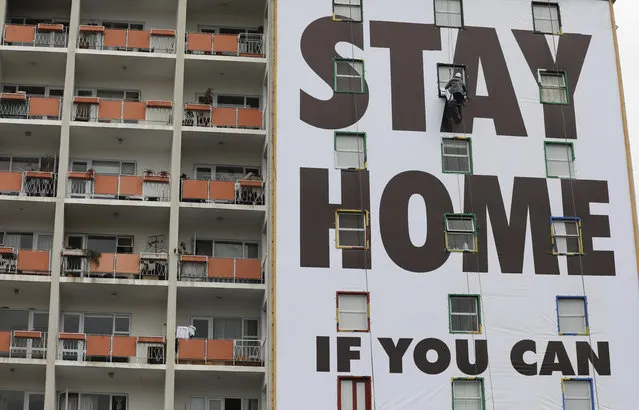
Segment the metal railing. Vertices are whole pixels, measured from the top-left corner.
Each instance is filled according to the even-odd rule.
[[[161,107],[147,106],[144,110],[144,115],[139,115],[139,109],[131,107],[142,102],[116,99],[98,98],[95,103],[79,102],[74,102],[73,116],[71,120],[81,122],[91,122],[112,123],[135,124],[160,125],[168,126],[173,124],[173,111],[172,107]],[[116,107],[119,103],[120,107]]]
[[[67,180],[67,195],[75,198],[98,199],[134,200],[155,201],[166,202],[170,200],[170,182],[168,177],[161,179],[138,176],[118,175],[100,175],[98,174],[90,176],[84,175],[78,176],[70,174]],[[111,186],[103,186],[96,182],[96,177],[99,182],[101,177],[113,177],[117,178],[117,183],[115,187]],[[131,179],[138,179],[137,187],[131,185]],[[127,178],[128,184],[122,184],[122,178]],[[141,190],[138,186],[141,182]]]
[[[12,331],[10,334],[10,343],[8,352],[0,352],[0,357],[28,359],[46,359],[47,347],[47,332],[27,331]]]
[[[176,44],[174,30],[134,30],[135,33],[148,31],[148,42],[138,37],[130,42],[130,30],[124,29],[107,29],[103,32],[97,31],[85,31],[81,28],[79,32],[77,47],[83,49],[121,51],[131,52],[129,51],[171,54],[175,53]],[[105,42],[105,31],[117,32],[124,32],[124,35],[118,45],[118,41]]]
[[[234,340],[233,347],[234,365],[239,362],[248,363],[254,363],[263,364],[264,360],[263,350],[264,346],[264,340],[246,339]]]
[[[252,129],[264,129],[263,115],[263,111],[257,108],[239,107],[219,107],[211,105],[185,103],[182,125],[192,127],[206,127],[229,128]]]
[[[98,271],[94,268],[95,264],[90,261],[84,250],[63,250],[62,263],[62,274],[68,277],[85,278],[135,279],[142,279],[165,280],[168,278],[168,255],[164,254],[148,254],[144,253],[140,254],[139,269],[138,273],[122,272],[118,272],[116,259],[119,254],[113,254],[113,268],[111,272]],[[64,253],[75,253],[71,255]],[[105,255],[101,257],[111,257]]]
[[[2,45],[60,48],[67,47],[68,41],[68,36],[67,27],[63,27],[62,30],[57,30],[53,31],[44,29],[37,26],[7,24],[4,29]]]
[[[187,364],[224,365],[239,366],[264,366],[264,350],[265,340],[255,339],[178,339],[178,351],[176,357],[176,363]]]
[[[219,54],[230,56],[237,56],[260,57],[264,57],[264,36],[260,33],[241,33],[237,35],[237,38],[229,42],[228,40],[233,35],[224,34],[202,33],[187,33],[185,41],[185,53],[190,54],[208,55]],[[189,45],[189,38],[193,42]]]
[[[149,338],[137,336],[124,337],[130,339],[135,339],[135,352],[115,352],[114,339],[120,336],[105,336],[109,345],[108,351],[97,353],[91,352],[90,339],[91,335],[82,335],[83,339],[70,340],[66,339],[59,339],[57,356],[58,360],[84,362],[120,363],[139,364],[166,364],[166,358],[165,352],[166,344],[163,337],[149,337]]]
[[[260,185],[242,185],[248,181],[239,180],[234,182],[223,180],[211,180],[210,181],[181,179],[181,201],[192,202],[215,203],[219,202],[243,205],[265,205],[264,188],[263,181],[259,181]],[[229,196],[221,195],[219,198],[215,192],[215,188],[211,189],[211,184],[216,182],[230,182],[234,184],[234,195],[232,192]],[[206,187],[202,186],[190,186],[192,181],[202,182],[206,182]],[[249,182],[256,182],[253,179]]]
[[[244,54],[257,55],[264,55],[264,48],[263,35],[255,33],[240,33],[238,42],[239,50],[240,55]]]
[[[5,94],[0,94],[0,118],[13,119],[37,119],[60,120],[61,116],[61,108],[62,106],[60,97],[28,96],[22,99],[5,98]],[[57,100],[50,104],[42,104],[43,101],[52,101]],[[32,99],[38,102],[38,104],[32,104]]]
[[[19,249],[8,247],[0,247],[1,252],[0,255],[0,274],[42,275],[51,275],[51,251],[45,250]]]
[[[217,258],[218,260],[232,260],[233,263],[232,272],[224,270],[209,272],[209,264],[214,263],[215,258],[208,258],[206,263],[202,262],[196,262],[185,260],[180,260],[178,267],[178,280],[188,282],[208,282],[231,283],[256,284],[264,283],[263,268],[263,263],[260,262],[260,269],[251,272],[251,269],[248,273],[246,268],[238,275],[237,263],[258,261],[257,259],[241,258]]]
[[[0,172],[0,194],[37,197],[55,197],[57,184],[56,185],[57,175],[51,172],[37,171],[26,171],[22,172]]]

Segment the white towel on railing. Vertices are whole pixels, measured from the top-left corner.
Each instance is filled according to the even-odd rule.
[[[177,326],[176,329],[176,338],[181,339],[189,339],[195,335],[196,328],[193,326]]]

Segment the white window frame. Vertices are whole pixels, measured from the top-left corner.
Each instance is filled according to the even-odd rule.
[[[211,397],[201,396],[189,396],[189,401],[188,410],[194,410],[191,405],[191,400],[200,400],[204,401],[204,410],[212,410],[211,405],[210,407],[211,402],[220,402],[220,410],[225,410],[225,400],[230,399],[236,399],[241,400],[241,406],[242,410],[249,410],[250,406],[249,402],[255,400],[259,409],[259,399],[255,398],[226,397],[226,398]]]
[[[556,301],[557,305],[557,319],[558,335],[589,335],[589,326],[587,304],[587,298],[584,296],[558,296]],[[583,326],[578,333],[573,331],[567,332],[565,328],[563,330],[561,324],[563,319],[577,319],[575,318],[583,319]],[[567,303],[579,301],[583,313],[579,314],[570,313],[566,313]]]
[[[27,329],[18,329],[20,330],[31,331],[35,331],[34,326],[35,314],[45,314],[48,318],[49,312],[45,310],[35,310],[24,308],[10,308],[6,309],[4,308],[0,308],[0,311],[18,311],[27,312],[28,316],[27,325]],[[43,332],[48,332],[48,322],[47,325],[47,330]]]
[[[370,332],[370,295],[366,292],[337,292],[336,298],[337,300],[337,326],[338,332]],[[342,326],[342,314],[351,314],[365,317],[365,326],[358,328],[347,328]],[[342,304],[343,300],[349,298],[365,299],[365,310],[356,310],[345,308]]]
[[[482,332],[481,315],[481,301],[479,295],[461,294],[450,294],[449,297],[449,311],[450,333],[458,334],[456,333],[464,334],[479,334]],[[458,298],[473,299],[475,302],[475,312],[457,312],[453,310],[453,302],[452,304],[454,298]],[[454,316],[458,317],[465,316],[476,317],[477,329],[455,329],[453,325],[453,318]]]
[[[24,84],[6,83],[2,83],[2,93],[15,93],[24,92],[19,88],[24,87],[44,87],[44,96],[37,95],[35,96],[44,97],[50,97],[50,91],[55,90],[63,91],[65,86],[52,86],[44,85]],[[15,87],[16,91],[5,91],[5,87]],[[62,96],[53,96],[56,97],[62,98]],[[27,96],[28,95],[33,95],[27,93],[25,92]]]
[[[211,180],[218,181],[230,181],[234,182],[239,179],[220,178],[219,180],[217,177],[218,167],[221,168],[227,167],[228,168],[243,168],[243,177],[251,173],[255,176],[255,171],[259,171],[260,178],[262,178],[261,165],[253,166],[248,165],[220,164],[201,164],[197,163],[193,165],[193,173],[194,179],[199,179],[198,172],[198,168],[208,168],[211,175]]]
[[[68,246],[69,237],[81,237],[83,244],[83,249],[87,249],[89,236],[95,236],[106,237],[115,239],[116,244],[114,253],[128,254],[135,253],[135,236],[133,235],[108,234],[94,233],[69,233],[65,235],[64,244],[65,242],[65,247]],[[120,239],[131,239],[131,246],[119,244]],[[116,251],[121,247],[131,247],[131,252],[120,252]]]
[[[11,230],[4,231],[0,231],[0,246],[4,246],[6,239],[6,235],[11,234],[33,234],[33,240],[31,248],[17,248],[15,249],[34,250],[45,250],[52,251],[52,249],[39,249],[38,243],[40,236],[53,236],[53,233],[41,232],[31,232]]]
[[[570,97],[566,73],[561,71],[539,70],[538,73],[538,80],[540,97],[540,101],[542,104],[561,105],[566,105],[570,104]],[[563,95],[566,101],[547,101],[544,99],[543,92],[545,90],[559,90],[563,91]],[[556,86],[548,84],[544,84],[544,78],[547,77],[561,78],[563,85]]]
[[[97,92],[122,92],[123,96],[122,100],[128,101],[132,101],[137,102],[142,101],[142,95],[141,90],[131,89],[119,89],[97,88],[76,88],[75,95],[78,96],[80,92],[84,93],[86,97],[97,97]],[[137,93],[137,99],[128,99],[126,96],[127,93]],[[113,100],[119,100],[118,98]],[[111,99],[110,97],[106,99]]]
[[[572,407],[569,403],[572,401],[587,401],[589,404],[589,408],[594,410],[593,395],[593,385],[592,379],[572,378],[562,379],[563,410],[572,410],[578,407]],[[570,393],[566,394],[566,384],[588,384],[588,396],[571,396]],[[581,406],[577,408],[582,408]]]
[[[219,242],[220,243],[224,243],[242,245],[242,249],[243,259],[260,259],[260,245],[258,241],[244,240],[232,240],[216,239],[195,237],[193,240],[193,245],[194,253],[198,255],[203,255],[197,252],[197,242],[202,241],[211,242],[212,255],[205,255],[205,256],[214,257],[212,258],[219,257],[215,255],[215,244]],[[258,258],[249,258],[248,255],[247,245],[257,245]]]
[[[479,378],[470,379],[466,378],[454,378],[452,381],[451,386],[453,401],[452,409],[455,410],[455,406],[458,401],[465,402],[469,401],[474,404],[478,405],[477,409],[485,410],[485,401],[483,379]],[[479,396],[462,396],[456,395],[456,386],[461,384],[471,384],[479,386]],[[467,406],[463,406],[464,409],[468,408]]]
[[[129,336],[131,333],[131,321],[132,315],[127,313],[114,313],[92,312],[83,312],[67,311],[63,311],[60,317],[60,326],[61,332],[68,332],[67,330],[63,330],[64,323],[64,319],[65,315],[74,316],[79,316],[79,333],[85,333],[85,320],[87,316],[91,317],[95,317],[106,318],[104,317],[112,318],[113,322],[112,331],[112,336]],[[115,321],[116,323],[116,318],[127,318],[129,323],[128,331],[125,332],[121,331],[116,332]]]
[[[463,16],[464,12],[463,7],[463,0],[435,0],[434,3],[435,25],[438,27],[464,28],[464,20]],[[459,13],[450,10],[450,3],[459,3]],[[459,15],[459,25],[451,24],[451,16],[456,16]],[[447,5],[445,9],[438,9],[438,2],[446,2]],[[448,21],[445,22],[439,20],[444,18]]]
[[[109,396],[109,410],[115,410],[112,405],[114,396],[121,397],[126,397],[126,407],[121,410],[126,410],[130,408],[130,399],[128,394],[118,393],[90,392],[86,392],[69,391],[65,392],[58,392],[56,404],[56,409],[64,396],[66,403],[68,396],[73,394],[78,396],[78,408],[73,408],[70,406],[68,406],[68,410],[81,410],[82,406],[80,405],[82,396],[84,395],[89,396]],[[66,410],[64,407],[57,410]]]
[[[215,339],[214,328],[215,324],[215,320],[241,320],[242,324],[242,338],[238,340],[260,340],[261,330],[261,319],[254,317],[243,317],[205,316],[201,316],[195,315],[190,317],[190,322],[194,327],[194,321],[197,320],[208,321],[208,332],[207,339]],[[257,336],[249,335],[247,332],[247,321],[257,321]]]
[[[358,59],[339,58],[334,60],[334,78],[333,91],[337,93],[356,94],[361,94],[365,93],[365,69],[364,60]],[[337,78],[350,78],[348,79],[359,78],[360,80],[360,89],[355,91],[349,90],[342,90],[338,89],[337,82]],[[338,74],[338,64],[346,64],[357,73],[356,75],[348,74]],[[357,65],[361,66],[361,73],[355,68]]]
[[[337,21],[354,22],[363,22],[363,7],[362,0],[333,0],[333,20]],[[336,9],[343,9],[344,11],[348,10],[348,14],[337,14]]]
[[[369,244],[368,230],[369,222],[369,215],[368,211],[358,210],[354,210],[338,209],[335,214],[335,221],[336,247],[339,249],[369,249]],[[356,245],[342,245],[340,242],[340,232],[364,232],[364,244]],[[351,228],[340,227],[340,215],[357,215],[361,217],[363,222],[363,227]]]
[[[470,138],[442,138],[442,169],[443,173],[471,174],[473,173],[472,160],[472,144]],[[465,158],[466,160],[468,171],[460,170],[446,169],[446,158]],[[463,143],[467,151],[466,155],[451,153],[446,153],[446,149],[451,147],[455,148],[459,148]],[[449,145],[447,148],[447,143]],[[457,147],[453,146],[457,145]]]
[[[90,159],[72,158],[69,162],[69,171],[73,171],[73,165],[76,163],[86,163],[86,170],[94,168],[94,162],[101,162],[106,163],[110,162],[119,165],[120,170],[118,174],[99,174],[102,175],[115,175],[136,176],[138,172],[137,166],[137,162],[128,160],[127,161],[106,159]],[[122,174],[123,164],[132,164],[134,168],[133,174]]]
[[[544,144],[544,151],[545,155],[547,178],[556,178],[571,179],[575,178],[575,163],[574,146],[572,143],[568,143],[551,141],[546,141]],[[569,155],[565,159],[561,158],[550,158],[549,153],[549,147],[555,148],[560,146],[565,153],[569,151]],[[550,163],[556,163],[568,168],[568,175],[556,173],[551,174],[549,166]]]
[[[532,12],[534,32],[538,33],[558,35],[562,34],[561,20],[561,16],[559,4],[555,3],[534,1],[532,4]],[[551,30],[549,31],[539,28],[538,22],[550,22]],[[553,19],[551,9],[555,8],[557,15],[557,20]],[[541,8],[548,16],[541,16],[537,13]]]
[[[366,146],[366,133],[344,132],[335,132],[334,151],[334,164],[336,169],[367,169]],[[358,158],[358,163],[354,166],[350,166],[353,164],[348,164],[349,166],[340,166],[338,159],[340,153],[357,154]],[[357,145],[358,145],[357,150],[341,148],[338,147],[340,137],[353,138],[359,138]]]
[[[9,160],[9,171],[1,171],[4,172],[25,172],[23,171],[14,170],[14,163],[16,159],[25,158],[38,159],[38,169],[32,170],[33,171],[40,171],[42,168],[43,160],[50,158],[54,161],[53,171],[45,171],[48,172],[56,172],[57,166],[57,156],[53,156],[49,157],[45,156],[34,156],[12,155],[8,155],[0,154],[0,158]]]
[[[449,252],[477,252],[477,228],[475,215],[471,214],[445,214],[444,219],[445,226],[444,227],[445,231],[446,247]],[[464,242],[468,249],[464,248],[460,249],[451,247],[451,241],[449,240],[449,236],[460,235],[468,235],[472,233],[472,243]],[[472,230],[464,229],[458,229],[450,226],[449,222],[461,220],[467,222],[472,222]]]
[[[462,74],[462,80],[466,85],[466,68],[464,65],[448,64],[441,63],[437,64],[438,86],[439,98],[446,98],[446,92],[445,87],[449,81],[453,78],[456,73],[458,72]],[[446,74],[442,76],[442,70],[446,70]]]
[[[553,248],[553,255],[578,255],[583,254],[583,241],[581,233],[581,221],[579,218],[569,217],[551,217],[551,229]],[[578,252],[573,252],[568,250],[567,240],[578,238]],[[566,228],[568,224],[575,224],[577,233],[568,233]]]

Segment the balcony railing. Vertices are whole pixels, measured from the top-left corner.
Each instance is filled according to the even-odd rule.
[[[81,333],[59,333],[57,360],[85,362],[104,362],[146,364],[165,364],[165,355],[166,339],[162,337],[124,336],[109,336],[89,335]]]
[[[139,279],[162,280],[166,280],[168,273],[168,255],[164,253],[116,254],[112,253],[102,253],[97,261],[92,261],[89,256],[89,251],[82,249],[64,249],[62,252],[62,274],[68,277],[97,278]]]
[[[164,202],[169,201],[170,197],[170,182],[169,177],[151,176],[100,175],[87,172],[69,172],[67,183],[67,195],[76,198],[110,199],[129,200],[159,201]]]
[[[183,364],[229,365],[236,366],[263,366],[264,362],[264,357],[263,353],[264,341],[255,339],[231,340],[191,339],[178,339],[178,345],[177,362]]]
[[[28,359],[46,359],[47,343],[47,333],[36,331],[27,331],[15,330],[13,331],[0,331],[0,357]]]
[[[57,48],[67,47],[68,35],[66,28],[61,24],[49,24],[41,23],[37,25],[17,25],[9,24],[5,25],[3,40],[3,45],[20,46],[48,47]]]
[[[240,128],[249,129],[262,129],[263,125],[263,115],[262,110],[253,108],[233,107],[215,107],[205,104],[198,104],[186,103],[184,109],[183,126],[196,127]]]
[[[51,259],[50,255],[50,251],[44,250],[35,250],[17,249],[10,247],[0,247],[0,274],[23,274],[46,275],[50,275],[51,271],[50,263]]]
[[[146,30],[114,29],[106,29],[102,26],[81,25],[79,29],[78,42],[77,46],[81,49],[107,50],[118,51],[131,51],[172,54],[175,53],[175,30],[156,29]]]
[[[130,124],[171,125],[173,113],[171,101],[146,101],[146,102],[99,98],[95,97],[74,97],[74,103],[73,120],[81,122],[122,123]]]
[[[0,172],[0,194],[9,195],[40,197],[54,197],[56,193],[56,175],[50,172],[34,171],[27,171],[23,172]]]
[[[60,120],[61,116],[61,97],[28,96],[26,93],[19,92],[17,93],[4,93],[0,94],[0,118],[15,119],[37,119]]]
[[[226,203],[248,205],[264,205],[264,196],[263,181],[257,180],[222,181],[214,180],[190,180],[182,179],[181,200],[189,202],[220,203]]]
[[[238,35],[224,34],[198,33],[187,33],[185,52],[189,54],[220,55],[235,56],[258,57],[264,57],[264,48],[263,35],[256,33],[242,33]]]
[[[233,258],[214,258],[206,256],[196,255],[180,255],[179,280],[184,281],[194,281],[201,282],[205,281],[235,283],[263,283],[262,264],[259,259]]]

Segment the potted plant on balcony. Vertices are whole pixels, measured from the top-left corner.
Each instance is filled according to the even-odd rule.
[[[102,254],[101,252],[93,249],[86,249],[86,254],[89,260],[92,264],[98,265],[100,261]]]

